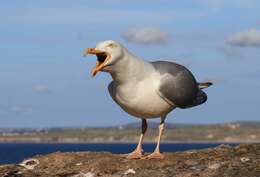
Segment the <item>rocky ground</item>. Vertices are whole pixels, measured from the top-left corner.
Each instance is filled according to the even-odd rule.
[[[127,176],[150,177],[234,177],[260,177],[260,144],[248,144],[235,147],[221,146],[215,148],[172,153],[164,153],[166,159],[160,160],[150,160],[146,159],[130,160],[125,159],[122,155],[107,153],[109,152],[76,152],[64,153],[58,152],[41,156],[36,156],[26,160],[19,164],[1,165],[0,168],[0,176],[3,177],[93,177],[97,176],[114,177]]]

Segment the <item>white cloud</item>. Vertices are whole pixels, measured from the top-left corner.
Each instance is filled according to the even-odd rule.
[[[131,28],[127,30],[122,33],[122,37],[126,40],[130,42],[138,43],[139,44],[161,44],[165,43],[169,40],[169,36],[168,33],[165,32],[158,28],[152,27],[145,27],[143,28]]]
[[[227,40],[227,44],[228,43],[231,45],[243,47],[260,47],[260,30],[253,28],[242,32],[239,32],[230,36]]]
[[[218,48],[218,51],[222,53],[225,57],[227,59],[235,59],[237,60],[242,58],[243,56],[242,52],[241,54],[241,49],[233,46],[224,45],[226,46]]]
[[[51,91],[49,87],[49,86],[41,84],[37,85],[34,85],[33,87],[33,91],[36,93],[45,93],[43,94],[47,93],[50,93]]]

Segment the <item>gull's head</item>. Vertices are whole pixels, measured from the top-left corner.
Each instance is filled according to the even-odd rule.
[[[92,70],[91,74],[94,76],[96,75],[98,71],[106,71],[112,66],[121,58],[122,58],[124,53],[124,49],[120,44],[116,42],[111,40],[106,40],[108,41],[99,42],[95,48],[87,48],[84,53],[84,55],[86,55],[91,54],[96,55],[97,59],[96,65]]]

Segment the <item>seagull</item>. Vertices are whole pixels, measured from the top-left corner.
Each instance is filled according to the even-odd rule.
[[[92,54],[97,56],[96,66],[92,69],[91,74],[93,77],[100,71],[107,72],[111,75],[113,80],[108,86],[109,93],[113,100],[127,113],[142,120],[142,129],[138,143],[134,151],[126,155],[126,159],[134,159],[143,158],[142,142],[147,129],[147,119],[156,118],[160,118],[161,120],[158,127],[159,131],[156,148],[153,153],[145,157],[149,159],[163,159],[164,155],[160,151],[160,145],[161,137],[163,133],[165,120],[168,113],[177,108],[183,109],[193,107],[204,103],[207,99],[207,94],[201,90],[208,87],[213,84],[210,82],[198,83],[192,73],[185,67],[177,63],[166,61],[160,61],[148,62],[132,54],[121,44],[112,40],[107,40],[97,44],[95,48],[87,48],[84,52],[84,56]]]

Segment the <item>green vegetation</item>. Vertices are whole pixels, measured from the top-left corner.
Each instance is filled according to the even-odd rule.
[[[32,129],[29,130],[25,129],[16,129],[7,131],[1,130],[0,137],[0,142],[66,142],[70,143],[85,142],[134,142],[138,140],[140,131],[136,124],[131,124],[126,126],[103,128],[56,128],[36,130]],[[232,123],[208,125],[201,125],[179,124],[178,125],[172,124],[167,124],[164,134],[163,141],[168,142],[180,141],[183,142],[260,142],[260,123],[236,122],[238,123]],[[156,139],[158,131],[156,127],[153,124],[148,130],[145,136],[145,141],[148,142],[154,141]]]

